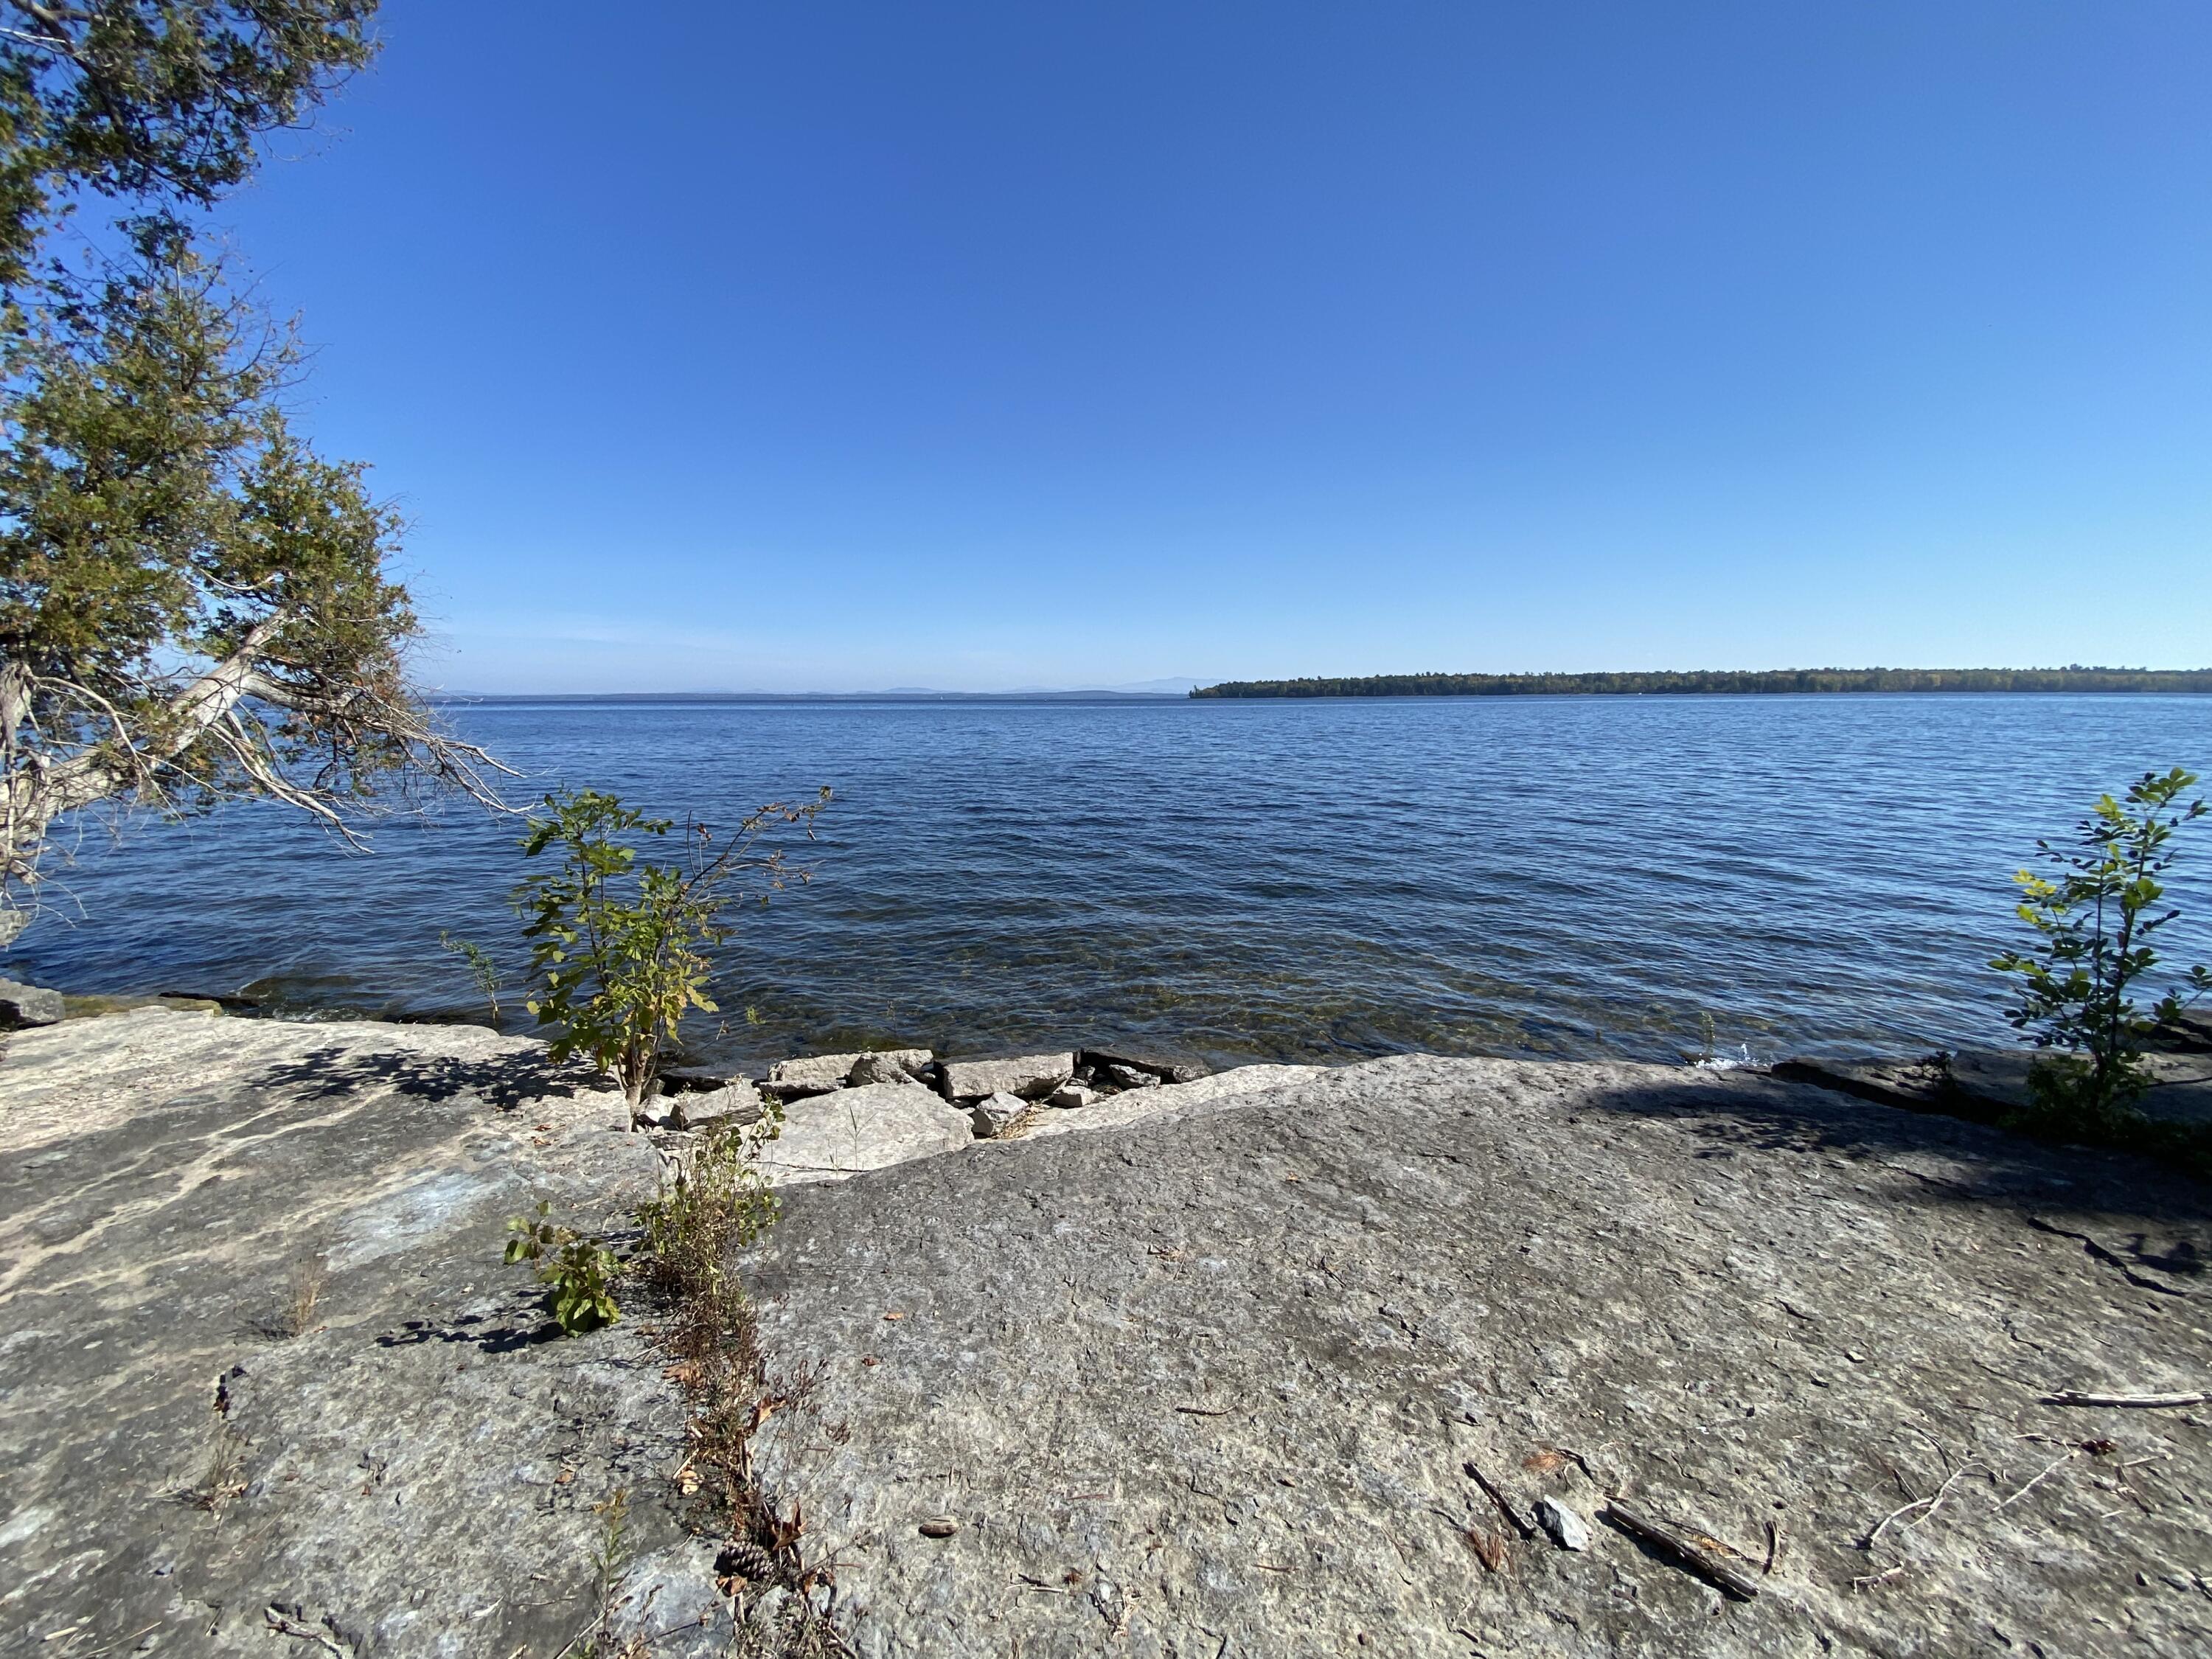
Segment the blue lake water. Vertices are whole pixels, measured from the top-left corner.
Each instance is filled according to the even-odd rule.
[[[1400,1050],[1672,1059],[1697,1046],[1708,1013],[1721,1046],[1754,1055],[1911,1048],[2003,1039],[2004,982],[1983,963],[2024,932],[2010,915],[2009,873],[2094,799],[2151,766],[2212,769],[2212,701],[2176,696],[1536,697],[1318,702],[505,704],[454,710],[455,724],[526,773],[518,799],[560,782],[609,788],[653,811],[724,823],[767,799],[832,786],[807,886],[744,916],[719,963],[720,1020],[701,1019],[691,1045],[702,1057],[744,1060],[890,1040],[963,1053],[1144,1038],[1212,1056],[1344,1059]],[[437,942],[442,929],[484,942],[519,973],[522,953],[505,896],[521,872],[517,824],[457,810],[380,827],[373,856],[349,855],[297,816],[253,806],[185,824],[86,830],[57,884],[61,906],[19,940],[9,970],[73,991],[252,990],[293,1012],[456,1013],[471,1006],[465,971]],[[2186,836],[2170,948],[2212,960],[2212,818]]]

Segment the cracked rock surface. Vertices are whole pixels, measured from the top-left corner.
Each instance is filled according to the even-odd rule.
[[[506,1218],[549,1196],[556,1218],[588,1229],[618,1224],[654,1187],[658,1160],[646,1137],[622,1133],[622,1100],[546,1066],[542,1045],[467,1028],[285,1024],[149,1009],[11,1036],[0,1076],[0,1654],[552,1655],[598,1616],[593,1505],[626,1488],[636,1559],[617,1623],[675,1632],[654,1654],[721,1650],[696,1619],[713,1602],[712,1545],[687,1536],[670,1505],[683,1411],[632,1324],[560,1340],[526,1268],[501,1265]],[[319,1256],[325,1276],[305,1322],[295,1319],[301,1267]]]
[[[837,1091],[773,1234],[745,1259],[773,1372],[821,1380],[754,1443],[777,1498],[802,1504],[811,1552],[834,1551],[855,1652],[891,1655],[2195,1655],[2212,1650],[2212,1409],[2064,1408],[2047,1391],[2179,1392],[2212,1386],[2207,1190],[2124,1157],[2039,1146],[1972,1125],[1743,1073],[1410,1057],[1336,1070],[1255,1067],[1033,1115],[1016,1139],[980,1141],[927,1091],[896,1083]],[[557,1655],[596,1620],[595,1504],[627,1492],[632,1549],[612,1622],[657,1656],[727,1652],[732,1632],[677,1492],[683,1408],[635,1325],[557,1340],[526,1269],[500,1265],[505,1218],[545,1197],[575,1226],[621,1230],[659,1167],[616,1097],[546,1064],[540,1045],[467,1028],[283,1024],[149,1009],[9,1036],[0,1087],[0,1654]],[[1760,1593],[1740,1602],[1604,1519],[1611,1496],[1725,1549]],[[1588,1550],[1559,1550],[1534,1525],[1540,1499],[1589,1527]],[[302,1263],[325,1272],[309,1316],[295,1318]]]
[[[747,1263],[776,1364],[825,1368],[809,1412],[773,1419],[757,1441],[764,1468],[836,1554],[863,1655],[1577,1654],[2190,1655],[2212,1651],[2212,1408],[2136,1411],[2039,1404],[2057,1387],[2146,1393],[2212,1385],[2206,1190],[2123,1157],[2059,1149],[1765,1079],[1652,1067],[1405,1058],[1290,1078],[1095,1133],[1010,1140],[787,1194],[783,1222]],[[1602,1519],[1608,1495],[1732,1548],[1762,1593],[1738,1602]],[[1592,1522],[1586,1553],[1520,1535],[1467,1471],[1474,1465],[1526,1520],[1546,1496]]]

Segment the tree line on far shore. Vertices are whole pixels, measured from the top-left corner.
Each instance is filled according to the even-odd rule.
[[[1279,698],[1559,695],[2011,692],[2212,693],[2212,669],[2156,670],[2071,666],[2049,669],[1838,669],[1504,674],[1434,673],[1227,682],[1192,690],[1193,698]]]

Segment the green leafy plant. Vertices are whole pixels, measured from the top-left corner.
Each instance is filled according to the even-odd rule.
[[[288,327],[260,311],[204,215],[254,171],[267,138],[311,127],[325,98],[375,54],[373,0],[15,0],[0,10],[0,938],[13,937],[40,909],[44,854],[66,855],[64,822],[142,808],[174,817],[244,797],[285,802],[356,843],[377,798],[452,785],[496,805],[490,758],[448,736],[411,675],[409,655],[421,626],[393,568],[401,555],[401,519],[371,494],[360,465],[322,457],[291,422],[301,354]]]
[[[644,1230],[646,1270],[657,1288],[678,1297],[711,1289],[720,1282],[727,1252],[752,1244],[772,1226],[779,1211],[777,1200],[755,1164],[760,1143],[780,1135],[783,1115],[780,1103],[767,1102],[761,1119],[750,1127],[711,1129],[660,1194],[641,1207],[638,1217]]]
[[[526,1261],[537,1264],[538,1277],[550,1286],[550,1301],[555,1319],[567,1334],[580,1334],[617,1322],[621,1315],[612,1293],[612,1283],[620,1268],[615,1255],[599,1241],[550,1221],[550,1200],[540,1200],[533,1215],[510,1217],[504,1261],[509,1264]]]
[[[556,854],[557,868],[523,881],[514,900],[532,944],[531,974],[537,990],[526,1004],[540,1025],[553,1028],[551,1051],[556,1061],[580,1054],[619,1082],[634,1115],[654,1090],[662,1054],[690,1010],[717,1012],[706,990],[711,964],[703,950],[731,936],[725,919],[743,883],[754,885],[758,901],[809,872],[787,866],[781,848],[764,848],[761,839],[776,826],[799,828],[811,839],[811,820],[831,799],[826,787],[815,800],[797,806],[774,803],[747,817],[725,838],[696,822],[684,824],[677,860],[658,864],[640,861],[635,841],[671,836],[676,827],[672,820],[649,818],[611,794],[589,790],[548,794],[521,847],[526,858]]]
[[[2212,988],[2212,970],[2195,965],[2147,1009],[2136,1002],[2134,990],[2160,961],[2151,939],[2180,914],[2160,907],[2166,890],[2160,878],[2177,857],[2170,844],[2176,829],[2208,811],[2202,799],[2181,805],[2179,798],[2197,781],[2197,775],[2177,767],[2164,775],[2147,771],[2120,799],[2102,795],[2064,847],[2040,840],[2039,848],[2058,872],[2054,879],[2023,868],[2014,878],[2023,895],[2016,914],[2041,936],[2039,949],[1999,954],[1990,965],[2020,978],[2020,1000],[2007,1018],[2040,1048],[2053,1051],[2030,1070],[2031,1091],[2043,1113],[2094,1126],[2128,1115],[2148,1079],[2140,1060],[2143,1041],[2160,1023],[2177,1019],[2185,1006]]]
[[[496,963],[484,948],[471,940],[459,938],[443,930],[439,936],[441,947],[463,957],[481,995],[486,1000],[492,1024],[496,1027],[501,1017],[500,993],[503,981]]]

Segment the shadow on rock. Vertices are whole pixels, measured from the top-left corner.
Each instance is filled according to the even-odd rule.
[[[1922,1201],[1935,1206],[1996,1204],[2020,1210],[2040,1230],[2070,1238],[2137,1285],[2175,1294],[2212,1293],[2212,1187],[2139,1155],[2083,1146],[2049,1145],[1962,1118],[1873,1103],[1814,1086],[1747,1076],[1697,1086],[1677,1080],[1594,1091],[1578,1103],[1578,1109],[1677,1121],[1698,1144],[1699,1159],[1728,1159],[1743,1153],[1787,1152],[1876,1164],[1912,1177]]]
[[[420,1346],[432,1342],[471,1346],[487,1354],[507,1353],[561,1340],[562,1333],[557,1322],[546,1317],[530,1324],[495,1322],[492,1316],[467,1314],[442,1323],[427,1320],[409,1320],[398,1332],[387,1332],[375,1339],[379,1348],[398,1348]],[[502,1319],[526,1319],[526,1315],[507,1314]]]
[[[381,1090],[436,1103],[470,1095],[502,1111],[546,1097],[572,1098],[591,1091],[595,1079],[584,1067],[555,1065],[540,1054],[524,1052],[481,1059],[390,1051],[362,1053],[335,1047],[314,1051],[297,1061],[275,1066],[253,1081],[258,1087],[283,1089],[305,1100],[331,1099]]]

